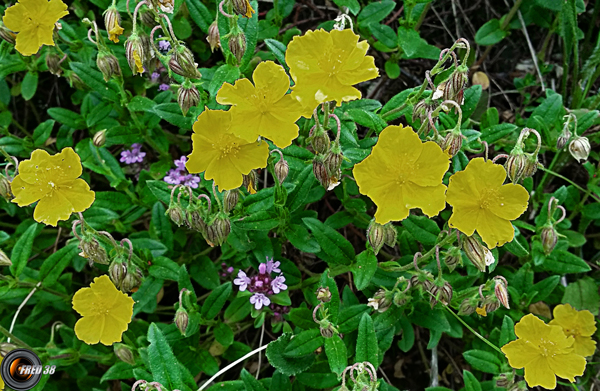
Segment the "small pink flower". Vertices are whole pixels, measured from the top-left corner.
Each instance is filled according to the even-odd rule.
[[[248,285],[251,281],[249,277],[241,270],[238,273],[238,277],[234,280],[234,284],[238,286],[240,291],[244,291],[246,290]]]
[[[288,287],[285,283],[286,278],[282,275],[279,275],[279,276],[272,280],[271,285],[272,289],[275,294],[277,294],[281,291],[285,291]]]
[[[270,299],[263,294],[261,293],[255,293],[250,299],[250,303],[253,304],[256,310],[260,310],[263,306],[267,306],[271,303]]]

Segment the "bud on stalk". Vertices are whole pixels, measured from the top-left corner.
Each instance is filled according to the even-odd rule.
[[[195,86],[191,82],[189,87],[181,86],[178,91],[178,95],[177,100],[180,107],[184,116],[185,116],[191,107],[197,106],[200,98],[199,92]]]
[[[458,264],[462,265],[462,258],[460,249],[457,247],[451,247],[444,255],[444,262],[450,271],[451,272],[455,269]]]
[[[111,6],[105,11],[104,16],[104,20],[106,31],[108,32],[109,40],[115,43],[119,43],[119,36],[123,33],[124,29],[120,26],[121,22],[121,18],[119,12],[115,6]]]
[[[247,45],[246,40],[245,34],[241,31],[237,34],[232,34],[229,38],[228,45],[231,52],[236,59],[238,63],[241,63],[241,60],[245,53]]]
[[[369,243],[373,249],[376,256],[380,250],[385,242],[386,238],[386,229],[383,225],[379,224],[373,220],[369,224],[367,231],[367,237]]]
[[[475,267],[482,272],[485,272],[486,266],[489,262],[488,255],[489,250],[483,245],[479,241],[476,237],[472,236],[465,236],[463,243],[463,249],[468,259],[472,262]]]
[[[385,239],[384,241],[386,245],[390,247],[394,247],[396,245],[397,237],[397,232],[393,224],[391,222],[384,225],[385,231]]]
[[[172,54],[168,64],[171,71],[181,76],[186,77],[192,79],[200,79],[201,75],[197,68],[197,64],[195,63],[193,54],[187,47],[183,47],[178,50]]]
[[[173,204],[167,209],[166,213],[174,223],[178,226],[180,226],[185,222],[183,210],[177,205]]]
[[[287,161],[285,159],[281,158],[276,164],[275,162],[274,169],[275,173],[280,183],[283,183],[287,177],[289,173],[289,165]]]
[[[10,44],[15,45],[16,41],[16,34],[4,26],[4,25],[0,20],[0,38],[5,40],[6,41]]]
[[[6,201],[10,201],[12,199],[11,186],[10,182],[8,180],[4,175],[0,174],[0,197],[3,197]]]
[[[176,312],[175,318],[174,321],[177,327],[183,336],[185,333],[189,323],[189,316],[186,310],[180,307]]]
[[[545,255],[549,255],[552,252],[556,245],[558,240],[558,234],[555,228],[552,225],[548,226],[543,226],[540,236],[541,241],[544,251]]]
[[[108,130],[104,129],[94,134],[93,139],[93,144],[97,147],[102,147],[105,143],[106,139],[106,135],[107,131]]]
[[[565,128],[560,136],[558,137],[556,146],[558,150],[564,148],[569,141],[572,135],[572,133],[567,129],[569,128]]]
[[[330,291],[329,287],[319,287],[316,292],[316,296],[319,301],[324,302],[330,302],[332,295]]]
[[[231,0],[232,6],[233,4],[233,9],[236,14],[240,16],[244,16],[248,18],[251,18],[253,13],[255,13],[255,11],[251,6],[248,0]]]
[[[494,290],[496,298],[498,299],[499,303],[503,305],[505,308],[510,309],[509,302],[509,296],[506,285],[505,285],[504,281],[503,281],[499,279],[495,279],[495,286]]]
[[[470,315],[475,312],[475,311],[477,307],[477,301],[476,299],[466,298],[461,303],[459,307],[458,314],[459,315],[466,315],[466,316]]]
[[[379,289],[372,298],[368,298],[368,303],[367,305],[371,307],[381,313],[382,313],[388,310],[392,303],[391,297],[389,297],[391,292],[389,292],[383,289]]]
[[[200,214],[198,210],[191,210],[193,211],[188,211],[187,216],[187,220],[186,222],[189,228],[195,230],[199,232],[204,236],[206,236],[208,227],[206,223]]]
[[[102,73],[104,79],[107,83],[113,75],[117,76],[121,76],[121,71],[120,66],[117,59],[113,54],[103,51],[98,54],[96,63],[98,68]]]
[[[134,358],[133,353],[130,347],[124,344],[120,343],[116,343],[114,346],[114,352],[117,357],[122,361],[127,363],[131,365],[135,365],[135,361]]]
[[[125,53],[128,64],[134,76],[139,73],[140,74],[144,73],[143,62],[145,55],[144,50],[144,46],[141,39],[137,33],[132,33],[125,43]]]
[[[256,194],[257,174],[256,170],[251,170],[248,175],[243,175],[243,186],[247,188],[248,192],[251,194]]]
[[[574,140],[569,144],[569,151],[574,158],[580,163],[588,159],[591,150],[591,146],[588,138],[586,137],[576,136]]]
[[[520,152],[516,153],[511,152],[505,164],[505,168],[509,177],[513,183],[517,183],[519,181],[524,178],[524,173],[526,168],[527,162],[527,158],[524,153]]]
[[[312,137],[311,141],[311,145],[314,151],[320,154],[325,154],[329,151],[331,142],[327,132],[318,126],[315,130],[315,133]]]
[[[12,266],[12,262],[8,256],[0,249],[0,266]]]
[[[239,198],[239,193],[238,189],[235,189],[231,190],[227,190],[224,195],[223,200],[223,208],[225,212],[225,213],[229,213],[230,211],[234,209],[238,202]]]
[[[323,187],[327,189],[330,183],[330,176],[321,156],[316,156],[313,160],[313,172],[316,178]]]
[[[48,68],[49,72],[53,74],[53,75],[60,76],[63,72],[60,66],[61,56],[60,57],[57,53],[51,52],[49,52],[46,56],[45,61]]]
[[[109,267],[109,275],[114,285],[119,289],[124,278],[127,273],[127,268],[126,263],[118,260],[114,260]]]
[[[342,164],[343,158],[342,152],[334,153],[332,149],[327,155],[325,158],[324,163],[330,174],[331,173],[337,173],[340,169]],[[337,143],[334,142],[334,147]]]
[[[463,138],[462,134],[459,131],[457,132],[452,131],[447,134],[442,143],[441,148],[444,151],[448,151],[451,157],[455,156],[462,148]]]
[[[219,246],[227,240],[227,238],[231,231],[231,224],[228,218],[217,217],[213,223],[213,224],[208,227],[206,239],[210,244]]]
[[[141,284],[143,275],[139,269],[135,266],[135,270],[133,273],[130,267],[123,280],[121,286],[121,291],[127,293],[137,287]]]
[[[217,21],[215,20],[210,26],[208,31],[207,42],[209,43],[211,50],[213,53],[215,49],[220,47],[220,33],[218,27]]]

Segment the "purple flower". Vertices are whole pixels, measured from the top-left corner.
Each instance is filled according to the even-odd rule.
[[[157,82],[160,76],[160,73],[156,72],[153,72],[151,75],[151,82]]]
[[[163,179],[166,182],[173,185],[178,185],[182,184],[190,187],[195,189],[199,187],[200,177],[190,174],[188,174],[185,166],[187,159],[184,155],[178,159],[174,161],[176,167],[175,169],[171,169],[168,173]]]
[[[200,178],[191,174],[189,174],[185,176],[183,181],[185,186],[188,186],[194,189],[199,187]]]
[[[282,275],[279,275],[279,276],[273,279],[271,283],[271,286],[274,293],[277,294],[281,291],[283,291],[287,289],[288,288],[286,284],[285,283],[286,278]]]
[[[185,156],[181,156],[180,159],[178,159],[174,161],[175,165],[178,169],[182,170],[186,169],[185,165],[187,161],[187,157]]]
[[[263,306],[267,306],[271,303],[270,299],[263,294],[261,293],[255,293],[250,299],[250,303],[253,304],[256,310],[260,310]]]
[[[238,277],[234,280],[234,284],[239,286],[239,290],[241,291],[245,291],[246,290],[248,285],[251,281],[249,277],[246,276],[245,272],[244,272],[240,270],[238,273]]]
[[[161,91],[165,91],[170,89],[170,85],[166,84],[162,83],[164,84],[160,84],[158,88]]]
[[[259,266],[259,274],[267,274],[267,265],[264,263],[260,263]]]
[[[164,181],[170,184],[176,185],[180,184],[180,178],[181,176],[178,170],[172,168],[164,178]]]
[[[158,44],[158,47],[159,51],[164,52],[168,52],[171,48],[171,44],[166,40],[160,40]]]
[[[269,260],[267,256],[266,271],[266,272],[270,274],[272,272],[279,273],[282,271],[279,269],[280,263],[279,261],[274,262],[272,258]]]
[[[120,162],[123,162],[127,164],[142,163],[144,158],[146,154],[145,152],[141,152],[141,144],[136,143],[132,145],[131,150],[125,150],[121,152]]]

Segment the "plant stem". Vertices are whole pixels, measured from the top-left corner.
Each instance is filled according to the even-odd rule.
[[[446,305],[443,306],[447,310],[458,320],[469,330],[476,336],[485,343],[496,351],[503,355],[505,355],[504,354],[501,349],[496,346],[476,331],[470,326],[453,311]]]
[[[600,202],[600,198],[599,198],[593,194],[592,195],[592,190],[586,190],[569,179],[555,172],[545,168],[540,168],[540,170],[545,171],[545,172],[555,176],[564,180],[569,183],[575,187],[579,190],[585,193],[585,196],[590,196],[596,200],[598,202]]]
[[[0,333],[4,335],[18,345],[30,350],[35,351],[33,348],[26,343],[15,336],[7,330],[4,327],[0,326]]]

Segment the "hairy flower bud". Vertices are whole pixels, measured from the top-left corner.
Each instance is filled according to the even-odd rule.
[[[113,54],[106,52],[101,51],[98,55],[96,61],[98,69],[102,72],[104,80],[108,82],[113,75],[117,76],[121,76],[121,71],[119,63],[117,59]]]
[[[394,247],[396,245],[397,237],[397,233],[396,229],[392,223],[391,222],[384,225],[385,231],[385,239],[384,241],[386,245],[390,247]]]
[[[16,41],[16,34],[4,26],[4,25],[0,20],[0,38],[6,41],[10,44],[15,45]]]
[[[451,247],[444,255],[444,262],[450,271],[451,273],[458,265],[462,265],[462,257],[460,249],[457,247]]]
[[[135,365],[135,360],[133,354],[133,353],[130,347],[124,344],[120,343],[115,343],[114,346],[114,352],[117,357],[122,361],[127,363],[131,365]]]
[[[327,133],[323,130],[317,130],[315,135],[312,136],[311,141],[311,145],[314,151],[320,154],[325,154],[329,151],[331,142],[329,137]]]
[[[0,249],[0,266],[12,266],[12,262],[8,256]]]
[[[189,323],[189,316],[186,310],[180,307],[176,312],[175,318],[174,321],[177,327],[183,336],[185,333]]]
[[[527,162],[527,157],[521,152],[515,154],[511,153],[507,160],[505,164],[505,168],[509,177],[513,183],[517,183],[519,181],[524,178],[524,173],[526,168]]]
[[[333,326],[330,322],[326,320],[322,320],[319,324],[320,328],[320,332],[323,338],[330,338],[334,336],[336,333],[336,331]]]
[[[544,226],[541,231],[540,236],[541,241],[544,251],[545,255],[549,255],[552,252],[556,245],[558,240],[558,234],[555,228],[551,225],[549,226]]]
[[[67,78],[71,86],[71,87],[75,88],[79,90],[84,90],[88,89],[88,87],[78,75],[74,72],[70,72],[69,74],[68,72]]]
[[[93,141],[94,146],[98,147],[102,147],[105,144],[106,140],[106,135],[107,131],[108,130],[104,129],[95,133],[92,139]]]
[[[505,284],[503,280],[499,279],[495,279],[495,287],[494,289],[495,295],[498,300],[500,304],[502,304],[505,308],[510,309],[509,302],[509,296],[506,285]]]
[[[109,264],[109,258],[106,251],[103,246],[102,247],[96,238],[92,238],[88,240],[85,239],[80,242],[79,247],[82,251],[80,255],[85,258],[89,259],[90,263]]]
[[[326,167],[321,158],[318,156],[313,159],[313,172],[316,178],[323,187],[327,189],[330,183],[330,176]]]
[[[475,311],[477,307],[477,302],[476,300],[469,298],[465,298],[461,303],[459,307],[458,314],[459,315],[470,315],[475,312]]]
[[[248,0],[231,0],[232,6],[233,4],[233,9],[236,14],[240,16],[244,16],[250,18],[255,11],[254,10],[251,6]]]
[[[186,47],[184,47],[178,51],[177,51],[172,54],[168,64],[171,71],[179,75],[192,79],[200,79],[201,75],[197,68],[197,63],[195,63],[193,53]]]
[[[465,236],[463,242],[463,250],[468,258],[478,270],[485,273],[487,262],[489,262],[488,255],[489,250],[483,245],[479,241],[475,236]]]
[[[431,287],[430,292],[432,295],[430,299],[430,304],[432,309],[438,302],[442,302],[445,306],[449,304],[452,298],[453,294],[453,287],[447,282],[443,282],[445,283],[441,286],[434,284]]]
[[[46,64],[49,71],[49,72],[53,74],[53,75],[60,76],[63,72],[60,66],[61,62],[61,56],[54,52],[51,51],[46,55],[45,60]]]
[[[186,225],[191,229],[195,230],[199,232],[204,236],[206,236],[208,227],[206,223],[197,209],[192,211],[188,211],[187,216]]]
[[[500,302],[498,300],[495,296],[487,296],[484,301],[483,305],[484,307],[486,312],[489,313],[496,311],[500,306]]]
[[[367,238],[369,243],[373,249],[376,256],[380,250],[385,242],[386,238],[386,230],[384,226],[372,220],[369,225],[367,231]]]
[[[180,226],[185,222],[183,210],[177,205],[173,204],[175,205],[172,205],[167,209],[166,213],[174,223],[178,226]]]
[[[230,211],[234,209],[238,202],[239,198],[239,193],[238,189],[235,189],[231,190],[226,190],[223,198],[223,206],[225,213],[229,213]]]
[[[513,379],[512,373],[503,373],[496,377],[495,379],[495,383],[496,387],[501,388],[506,388],[510,385],[512,384],[512,377]]]
[[[403,292],[399,292],[401,291],[395,293],[392,300],[394,304],[395,305],[399,307],[400,307],[406,304],[411,300],[411,296]]]
[[[255,194],[256,192],[256,187],[258,178],[256,170],[251,170],[249,174],[247,175],[243,175],[243,186],[247,188],[248,192],[251,194]]]
[[[330,302],[332,295],[330,291],[329,287],[319,287],[316,292],[316,296],[319,301],[324,302]]]
[[[138,15],[141,22],[148,27],[152,28],[156,26],[157,24],[153,12],[149,10],[145,10],[143,11],[139,11]]]
[[[114,260],[109,267],[109,276],[114,285],[118,288],[120,287],[122,282],[124,278],[127,273],[127,266],[125,262],[119,262],[118,260]]]
[[[572,135],[572,133],[567,129],[563,129],[563,130],[562,134],[558,137],[556,146],[558,150],[559,150],[565,147],[569,141]]]
[[[236,34],[232,34],[229,38],[228,45],[231,52],[236,59],[238,63],[241,63],[241,60],[245,53],[247,45],[246,40],[244,33],[240,31],[240,33]]]
[[[111,6],[105,11],[104,15],[104,19],[105,27],[109,37],[109,39],[115,43],[120,42],[118,37],[122,34],[124,30],[121,26],[121,18],[119,12],[115,6]]]
[[[211,50],[213,53],[215,49],[220,47],[220,34],[218,26],[216,19],[210,26],[208,31],[207,42],[209,43]]]
[[[329,171],[332,174],[336,173],[340,170],[343,160],[343,156],[341,152],[337,153],[333,153],[333,151],[330,151],[325,158],[324,163],[326,167]]]
[[[0,343],[0,355],[1,357],[5,357],[9,352],[18,348],[18,346],[12,343],[4,342],[5,343]]]
[[[121,284],[121,291],[126,293],[130,292],[141,284],[143,275],[140,270],[136,267],[134,273],[130,268],[127,272]]]
[[[450,156],[453,157],[461,150],[463,141],[463,135],[458,132],[450,131],[445,137],[442,142],[440,146],[443,151],[447,151]]]
[[[586,137],[576,136],[569,145],[569,151],[573,157],[580,163],[583,161],[587,160],[591,150],[591,146],[588,138]]]
[[[389,292],[383,289],[379,289],[372,298],[367,299],[369,300],[367,305],[371,307],[381,313],[382,313],[388,310],[392,303],[392,299],[390,296],[391,292]]]
[[[535,174],[538,168],[539,163],[536,155],[530,153],[526,153],[525,155],[526,157],[525,164],[522,177],[523,179],[531,177]]]
[[[276,164],[275,162],[274,169],[275,173],[280,183],[283,183],[287,177],[289,173],[289,165],[287,161],[285,159],[281,158]]]
[[[146,55],[144,52],[144,46],[140,37],[137,33],[132,33],[125,43],[125,55],[129,66],[134,76],[139,73],[140,74],[144,73],[143,62]]]
[[[419,101],[413,108],[413,112],[412,117],[413,122],[419,119],[422,121],[428,119],[428,114],[432,112],[435,108],[435,106],[424,99],[424,100]]]
[[[215,245],[219,246],[227,240],[227,238],[231,231],[231,224],[228,218],[217,217],[213,223],[213,224],[208,227],[206,239],[209,243],[209,245]]]
[[[3,197],[6,201],[10,201],[12,198],[11,187],[10,183],[6,177],[4,175],[0,174],[0,197]]]
[[[191,107],[197,106],[200,99],[199,91],[197,89],[193,84],[191,87],[185,87],[183,86],[179,88],[177,100],[180,107],[184,116],[185,116]]]

